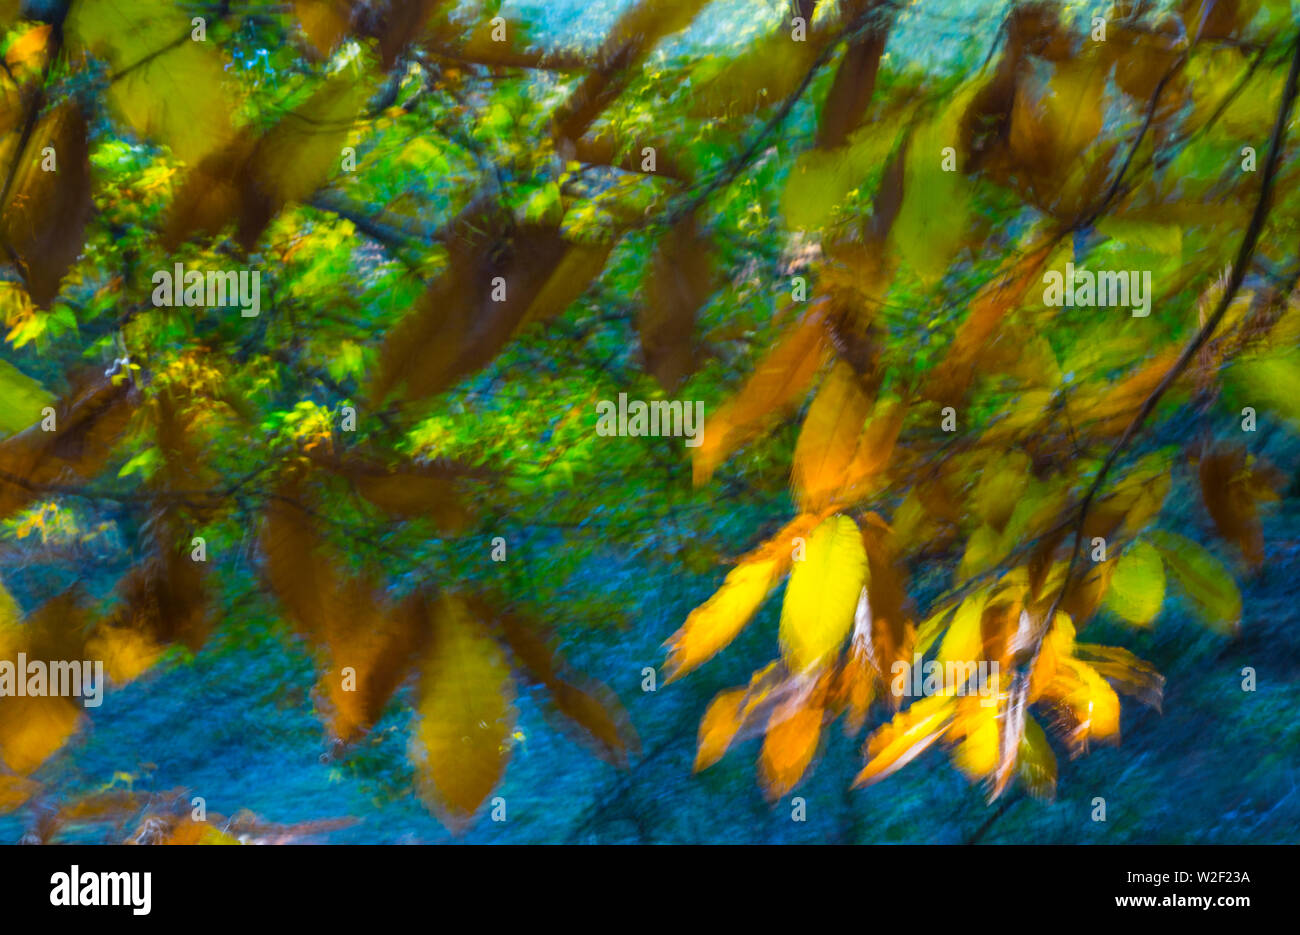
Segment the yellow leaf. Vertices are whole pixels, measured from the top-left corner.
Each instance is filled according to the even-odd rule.
[[[1010,545],[1002,535],[989,524],[982,524],[971,534],[957,572],[957,582],[961,583],[987,571],[997,565],[1009,551]]]
[[[1162,702],[1164,679],[1150,664],[1121,647],[1111,647],[1092,644],[1077,644],[1074,649],[1078,657],[1084,660],[1119,691],[1134,697],[1159,711]]]
[[[27,376],[7,361],[0,360],[0,432],[8,434],[19,431],[39,421],[43,407],[53,404],[54,397],[38,382]]]
[[[257,183],[282,204],[304,200],[316,191],[340,165],[340,153],[370,92],[368,85],[352,74],[340,73],[329,78],[305,101],[283,117],[257,144],[253,169]]]
[[[857,525],[848,516],[836,515],[825,520],[808,539],[805,559],[795,564],[785,595],[779,630],[783,657],[793,672],[801,673],[819,664],[840,647],[852,627],[860,593],[866,583],[867,569],[865,548]]]
[[[693,669],[730,643],[754,614],[771,588],[777,576],[777,563],[774,559],[744,562],[728,574],[721,587],[709,601],[692,611],[684,625],[672,639],[667,664],[667,682],[679,677]]]
[[[981,628],[981,622],[988,592],[977,592],[966,597],[958,608],[940,646],[937,658],[940,663],[977,661],[981,658],[983,646]]]
[[[877,729],[870,738],[867,745],[868,762],[852,783],[855,787],[872,784],[885,778],[904,766],[927,749],[943,736],[951,725],[955,710],[955,698],[945,695],[935,695],[919,699],[898,714],[888,723]]]
[[[957,740],[951,754],[954,765],[970,779],[980,779],[992,774],[999,764],[1000,742],[998,704],[982,704],[983,698],[971,696],[962,697],[957,706],[958,714],[948,734],[949,739]]]
[[[706,661],[732,641],[750,620],[769,592],[779,581],[790,566],[794,538],[804,536],[814,520],[813,516],[805,514],[797,518],[764,544],[750,553],[728,574],[721,587],[706,603],[692,611],[683,625],[667,642],[669,654],[666,664],[668,682],[684,675]]]
[[[1182,227],[1177,224],[1163,224],[1105,216],[1097,220],[1096,229],[1105,236],[1116,239],[1128,247],[1141,247],[1164,256],[1180,256],[1182,249]]]
[[[956,91],[943,111],[916,131],[907,146],[902,206],[892,228],[891,236],[904,260],[914,268],[923,282],[930,286],[942,278],[965,235],[969,210],[969,184],[960,166],[951,171],[944,171],[945,150],[951,148],[954,153],[960,149],[962,118],[971,101],[987,80],[982,78],[968,83]]]
[[[225,89],[225,68],[214,43],[192,41],[190,15],[172,0],[77,0],[68,16],[64,30],[76,46],[107,58],[117,76],[110,86],[109,97],[123,119],[137,132],[169,146],[179,159],[192,164],[232,138],[232,99]]]
[[[894,145],[898,123],[881,121],[873,123],[854,134],[845,146],[830,150],[812,149],[799,156],[789,173],[781,199],[781,207],[789,229],[811,230],[824,226],[831,218],[836,207],[844,202],[849,194],[867,181],[872,171],[886,159]]]
[[[105,673],[116,683],[121,686],[133,680],[153,666],[163,652],[163,648],[147,633],[131,627],[101,625],[94,630],[86,645],[87,654],[91,659],[103,659]]]
[[[1054,799],[1058,772],[1056,757],[1040,724],[1033,717],[1026,717],[1025,728],[1020,744],[1016,773],[1032,797],[1048,801]]]
[[[1086,752],[1090,740],[1118,740],[1120,723],[1120,706],[1117,694],[1096,669],[1078,658],[1057,655],[1053,676],[1042,692],[1040,700],[1055,702],[1053,711],[1060,721],[1057,726],[1074,753]]]
[[[1247,357],[1234,362],[1229,369],[1228,376],[1236,389],[1241,401],[1246,405],[1268,409],[1287,421],[1295,429],[1300,430],[1300,352],[1293,349],[1285,352]]]
[[[77,727],[81,719],[81,707],[68,698],[44,696],[24,696],[0,698],[0,758],[13,772],[23,775],[31,773],[62,746]],[[24,677],[20,672],[17,677]]]
[[[479,623],[471,618],[462,599],[445,596],[438,607],[434,645],[422,676],[418,709],[420,721],[411,739],[411,757],[417,768],[420,794],[454,831],[463,828],[503,775],[509,756],[509,743],[514,719],[512,679],[503,653]]]

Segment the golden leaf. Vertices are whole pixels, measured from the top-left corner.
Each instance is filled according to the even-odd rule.
[[[951,725],[955,712],[955,698],[945,695],[933,695],[916,700],[907,708],[901,711],[888,723],[881,726],[869,738],[866,749],[868,762],[852,783],[855,788],[875,783],[894,773],[922,753],[943,736]]]
[[[761,781],[769,798],[777,799],[789,792],[805,773],[816,752],[821,732],[828,675],[824,673],[812,690],[777,707],[771,714],[760,755],[759,768]]]
[[[824,362],[827,348],[820,312],[814,309],[777,341],[739,391],[706,420],[701,443],[692,453],[694,482],[697,486],[706,482],[729,454],[759,434],[764,420],[779,415],[797,404]]]
[[[419,721],[411,740],[411,758],[418,771],[418,787],[422,797],[452,829],[462,830],[503,775],[510,751],[509,740],[514,722],[513,689],[510,671],[501,649],[471,616],[463,599],[444,595],[436,610],[435,641],[422,675],[418,706]]]
[[[783,657],[793,673],[803,673],[822,662],[839,649],[852,628],[861,590],[867,582],[867,561],[861,533],[851,518],[837,514],[823,521],[808,539],[805,559],[795,564],[785,595],[780,622],[780,639]]]
[[[683,625],[665,644],[669,650],[666,682],[670,682],[686,674],[710,658],[733,640],[750,620],[767,595],[789,569],[795,538],[804,536],[815,520],[814,516],[805,514],[798,517],[765,543],[744,557],[728,575],[719,589],[707,602],[693,610]]]
[[[805,417],[793,455],[792,479],[798,501],[805,511],[814,511],[828,505],[844,483],[849,466],[857,449],[859,435],[871,409],[872,401],[862,387],[853,368],[843,361],[838,360],[819,390]]]

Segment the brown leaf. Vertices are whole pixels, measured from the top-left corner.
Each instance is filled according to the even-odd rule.
[[[1178,66],[1181,46],[1184,40],[1184,28],[1173,15],[1156,21],[1149,29],[1129,28],[1122,22],[1115,22],[1107,41],[1115,43],[1115,73],[1116,83],[1122,91],[1137,101],[1150,102],[1159,83]]]
[[[877,670],[882,685],[886,684],[897,662],[911,663],[915,638],[914,611],[906,587],[908,576],[905,564],[901,561],[892,532],[882,519],[874,513],[870,513],[862,527],[863,540],[868,562],[868,579],[870,583],[867,596],[871,618],[870,638],[871,644],[871,658]]]
[[[688,26],[708,0],[641,0],[627,6],[612,26],[594,57],[593,69],[570,93],[553,115],[553,134],[557,140],[576,140],[582,137],[605,109],[622,91],[636,74],[634,69],[651,51],[660,39]]]
[[[320,56],[328,57],[341,42],[351,26],[354,6],[353,0],[293,0],[293,9],[304,32]]]
[[[300,480],[292,475],[283,482],[268,508],[263,538],[268,581],[300,632],[324,652],[327,664],[316,686],[317,707],[327,720],[332,738],[347,743],[364,734],[380,717],[390,697],[414,667],[434,631],[426,595],[419,591],[395,603],[369,575],[346,575],[330,557],[308,513]]]
[[[873,94],[880,58],[885,48],[889,28],[887,24],[871,30],[848,46],[837,69],[820,115],[815,146],[820,149],[831,149],[844,144],[863,119]]]
[[[426,518],[432,520],[443,530],[453,532],[463,530],[469,522],[470,511],[463,501],[458,486],[459,479],[482,474],[469,467],[448,461],[410,462],[389,465],[353,453],[343,457],[313,452],[309,455],[314,462],[348,479],[361,496],[388,514],[401,519]]]
[[[411,671],[433,634],[427,597],[418,593],[393,607],[379,588],[360,578],[343,582],[330,599],[331,608],[322,637],[329,665],[321,674],[316,689],[317,704],[328,721],[332,737],[347,744],[362,735],[379,719],[390,697]]]
[[[147,550],[145,557],[128,572],[118,588],[124,603],[108,627],[129,629],[140,637],[137,660],[123,659],[122,674],[156,656],[156,649],[179,640],[193,650],[199,649],[206,640],[210,624],[202,578],[205,565],[191,558],[191,536],[174,509],[165,509],[150,517],[142,531]],[[130,651],[132,647],[123,633],[106,629],[100,633],[103,639],[116,641],[117,648]]]
[[[1193,42],[1235,39],[1241,28],[1250,22],[1259,10],[1261,0],[1182,0],[1180,5],[1188,39]]]
[[[380,364],[369,397],[376,402],[403,388],[407,400],[418,400],[434,395],[487,365],[510,340],[556,272],[570,248],[556,228],[547,226],[522,226],[511,235],[481,236],[468,231],[471,221],[466,221],[466,231],[451,238],[447,268],[418,301],[416,307],[390,332],[380,352]]]
[[[654,255],[649,279],[646,285],[646,303],[641,307],[637,323],[642,352],[648,369],[667,392],[674,392],[697,367],[694,334],[697,314],[716,288],[713,267],[713,250],[707,238],[697,232],[693,215],[682,221],[665,235]]]
[[[494,620],[520,671],[545,688],[558,711],[572,725],[578,727],[577,738],[596,755],[618,768],[627,768],[629,754],[640,752],[639,740],[626,711],[612,691],[603,684],[571,671],[561,655],[550,647],[546,627],[517,613],[497,609],[489,600],[479,598],[467,600],[480,620]]]
[[[43,115],[22,153],[16,156],[19,162],[7,200],[0,215],[0,240],[17,261],[30,295],[37,307],[47,307],[58,293],[61,280],[82,251],[85,225],[92,208],[86,122],[77,105],[69,101]]]
[[[1283,479],[1278,473],[1267,470],[1258,470],[1249,465],[1247,453],[1243,445],[1217,445],[1201,457],[1198,472],[1203,499],[1219,533],[1225,539],[1238,545],[1249,562],[1258,568],[1264,560],[1263,539],[1258,512],[1258,500],[1277,500],[1276,488]]]
[[[1059,61],[1048,80],[1040,80],[1035,73],[1026,73],[1017,85],[1008,139],[1009,179],[1023,195],[1058,218],[1073,220],[1098,195],[1102,183],[1107,179],[1114,143],[1105,140],[1102,134],[1106,87],[1111,65],[1110,55],[1095,50],[1100,43],[1089,44],[1090,53]]]
[[[392,68],[401,52],[411,43],[418,39],[429,18],[438,7],[446,5],[446,0],[403,0],[384,4],[377,17],[372,17],[369,33],[378,39],[382,66],[386,70]]]
[[[271,220],[288,204],[305,200],[324,184],[339,164],[339,154],[368,92],[366,87],[349,76],[339,75],[327,79],[310,98],[282,116],[278,122],[258,138],[248,129],[198,163],[175,196],[164,236],[165,245],[173,248],[197,230],[216,236],[230,221],[237,221],[239,241],[246,251],[252,249]]]
[[[327,631],[330,612],[328,602],[336,587],[336,578],[322,552],[318,534],[309,513],[300,479],[290,475],[283,481],[270,500],[266,512],[262,543],[266,559],[265,570],[270,588],[285,606],[289,618],[305,636],[315,641]]]
[[[38,423],[0,442],[0,517],[12,514],[52,487],[90,477],[100,469],[127,423],[138,396],[132,383],[97,374],[88,379],[77,379],[72,390],[55,409],[53,431],[46,431]]]
[[[1068,59],[1072,53],[1070,38],[1061,25],[1059,11],[1053,3],[1038,1],[1018,4],[1008,13],[1006,25],[1008,45],[1023,54],[1031,54],[1054,62]]]

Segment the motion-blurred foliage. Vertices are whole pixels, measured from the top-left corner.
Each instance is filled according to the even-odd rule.
[[[338,758],[375,726],[403,684],[417,686],[410,754],[419,795],[450,828],[464,828],[499,783],[516,744],[514,698],[532,685],[595,755],[621,766],[639,754],[638,735],[612,691],[572,670],[555,648],[588,625],[626,625],[618,598],[574,583],[579,565],[608,546],[699,572],[728,564],[726,578],[667,641],[667,678],[682,678],[729,645],[784,580],[776,658],[710,704],[700,724],[696,768],[714,765],[739,738],[762,735],[758,778],[772,798],[796,788],[833,720],[868,734],[859,785],[880,781],[936,743],[995,799],[1017,782],[1040,798],[1055,793],[1058,756],[1119,739],[1120,693],[1158,708],[1164,679],[1131,651],[1078,638],[1100,609],[1136,628],[1151,628],[1173,590],[1217,633],[1238,628],[1243,604],[1231,567],[1263,562],[1260,517],[1284,480],[1241,434],[1244,406],[1270,425],[1300,427],[1294,144],[1285,137],[1294,90],[1295,18],[1287,0],[1228,0],[996,5],[858,0],[745,3],[663,0],[597,5],[558,26],[539,3],[360,0],[185,4],[164,0],[0,2],[0,149],[5,357],[0,364],[0,499],[11,567],[46,590],[29,609],[0,589],[0,658],[103,659],[115,686],[254,614],[277,614],[318,656],[315,702]],[[0,810],[39,810],[41,840],[68,821],[133,813],[140,801],[114,792],[67,804],[31,776],[76,733],[86,715],[70,698],[0,698]],[[597,434],[596,403],[620,395],[705,401],[703,444]],[[1149,271],[1151,312],[1043,303],[1044,276],[1069,264],[1083,271]],[[156,301],[157,273],[259,270],[261,311]],[[732,503],[773,504],[769,537],[747,548],[707,540],[703,517],[668,531],[668,500],[691,497],[716,512]],[[918,655],[962,670],[997,663],[992,705],[951,679],[907,704],[891,683]],[[1211,548],[1158,525],[1172,477],[1194,473],[1221,543]],[[529,575],[524,529],[566,537],[571,564]],[[132,840],[207,840],[188,820],[149,813]]]

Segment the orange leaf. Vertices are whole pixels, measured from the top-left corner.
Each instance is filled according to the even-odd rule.
[[[701,721],[699,728],[697,753],[694,764],[694,771],[698,772],[711,766],[721,759],[743,723],[742,706],[747,694],[747,689],[739,688],[721,692],[711,701]]]
[[[977,356],[1006,316],[1022,302],[1031,287],[1040,280],[1039,272],[1051,253],[1054,244],[1049,240],[1008,263],[980,291],[972,302],[969,314],[958,330],[951,348],[943,361],[937,366],[927,382],[925,393],[927,398],[946,404],[956,404],[964,396],[974,376]]]
[[[805,514],[798,517],[766,542],[745,556],[733,571],[728,574],[721,587],[706,603],[693,610],[683,625],[665,644],[669,650],[666,681],[670,682],[686,674],[710,658],[734,639],[749,621],[770,591],[788,571],[792,560],[793,539],[805,535],[817,521],[815,515]]]
[[[837,361],[812,403],[804,420],[793,456],[792,478],[798,502],[805,511],[815,511],[828,505],[844,483],[849,466],[857,450],[859,435],[873,404],[862,387],[853,368],[843,361]]]
[[[777,707],[771,714],[760,755],[760,778],[769,798],[777,799],[789,792],[805,773],[817,749],[823,721],[828,675],[824,673],[812,690]]]
[[[814,310],[781,337],[757,366],[739,392],[725,403],[706,421],[701,444],[693,452],[694,481],[697,486],[707,481],[729,454],[759,434],[764,421],[793,407],[803,396],[826,357],[826,338],[819,311]]]

